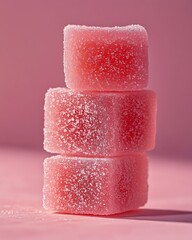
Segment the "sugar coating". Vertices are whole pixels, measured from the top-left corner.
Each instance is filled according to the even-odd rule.
[[[75,92],[65,88],[52,88],[46,93],[45,102],[44,149],[49,152],[68,155],[87,156],[118,156],[132,152],[143,152],[152,149],[155,143],[156,115],[156,96],[154,92],[148,90],[124,92]]]
[[[148,188],[147,180],[148,174],[148,161],[145,154],[141,153],[142,154],[134,154],[122,157],[108,158],[89,158],[77,157],[55,156],[45,159],[44,164],[44,176],[43,199],[43,205],[46,210],[60,212],[75,214],[109,215],[135,209],[145,204],[147,200]]]
[[[64,68],[66,84],[68,87],[74,90],[122,91],[136,89],[142,89],[146,87],[148,83],[148,39],[146,29],[139,25],[131,25],[123,27],[93,27],[69,25],[64,28]]]

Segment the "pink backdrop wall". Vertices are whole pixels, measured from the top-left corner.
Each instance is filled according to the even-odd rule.
[[[191,59],[192,53],[192,0],[186,0],[99,0],[95,1],[87,0],[72,0],[68,1],[62,0],[0,0],[0,144],[25,147],[42,148],[43,136],[43,110],[44,94],[48,88],[53,87],[64,86],[64,79],[62,61],[62,55],[63,27],[68,24],[79,24],[105,26],[124,25],[138,23],[145,26],[148,30],[150,47],[149,51],[150,59],[150,87],[154,89],[158,95],[157,145],[154,152],[165,154],[179,154],[192,156],[192,89],[192,63]]]

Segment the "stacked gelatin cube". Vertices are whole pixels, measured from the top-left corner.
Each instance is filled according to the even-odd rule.
[[[105,28],[68,25],[64,30],[64,69],[67,88],[59,88],[49,89],[45,98],[45,109],[44,148],[49,152],[59,154],[44,160],[44,177],[43,200],[44,208],[50,211],[77,214],[108,215],[132,210],[144,205],[147,201],[148,191],[148,161],[146,152],[154,148],[156,123],[156,96],[154,92],[146,89],[148,82],[148,41],[146,29],[139,25],[132,25],[124,27],[117,27]]]

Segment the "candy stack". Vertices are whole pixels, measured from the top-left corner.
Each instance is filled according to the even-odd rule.
[[[154,148],[156,123],[156,96],[154,92],[146,89],[148,82],[148,41],[146,29],[139,25],[132,25],[124,27],[92,27],[68,25],[64,30],[64,69],[67,88],[59,88],[49,89],[45,98],[45,108],[44,149],[49,152],[61,154],[44,160],[44,177],[43,200],[44,208],[50,211],[76,214],[109,215],[136,209],[147,202],[148,190],[148,161],[146,152]]]

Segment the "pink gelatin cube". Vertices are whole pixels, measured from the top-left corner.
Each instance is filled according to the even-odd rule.
[[[66,86],[74,90],[85,90],[108,91],[121,91],[137,89],[142,89],[148,86],[148,39],[146,29],[139,25],[131,25],[123,27],[93,27],[69,25],[64,28],[64,67]]]
[[[134,154],[121,157],[109,158],[93,158],[79,157],[55,156],[45,159],[44,164],[44,176],[43,199],[43,203],[45,210],[75,214],[109,215],[135,209],[143,205],[147,202],[148,188],[147,177],[148,179],[148,161],[146,155],[142,153],[138,154]]]
[[[49,152],[68,155],[87,156],[119,156],[127,154],[131,152],[142,152],[153,149],[155,143],[156,115],[156,96],[154,92],[149,90],[122,92],[75,92],[65,88],[56,88],[48,90],[46,94],[45,105],[44,149]]]

